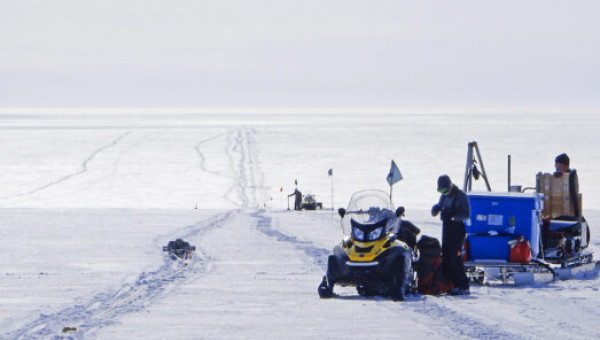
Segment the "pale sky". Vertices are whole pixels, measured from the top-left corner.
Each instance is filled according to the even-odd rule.
[[[167,0],[19,0],[0,0],[0,107],[320,107],[381,106],[470,107],[543,106],[600,107],[600,1],[505,0],[497,1],[305,0],[301,1],[265,0]]]

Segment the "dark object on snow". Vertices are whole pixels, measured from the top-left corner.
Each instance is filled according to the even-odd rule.
[[[301,205],[301,209],[310,210],[322,209],[322,202],[317,202],[315,196],[311,194],[306,194],[308,195],[305,195]]]
[[[435,238],[423,235],[417,244],[420,254],[416,268],[418,280],[418,293],[429,295],[437,295],[446,293],[453,289],[454,286],[448,277],[444,274],[442,264],[441,247],[439,241]]]
[[[173,260],[180,259],[186,259],[191,258],[192,253],[196,248],[185,241],[179,238],[169,242],[167,246],[163,246],[163,251],[166,251]]]
[[[76,332],[78,330],[77,327],[65,327],[62,329],[62,333],[65,334],[72,332]]]

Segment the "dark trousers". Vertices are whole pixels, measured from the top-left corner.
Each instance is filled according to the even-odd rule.
[[[465,226],[463,222],[443,221],[442,242],[442,254],[443,258],[442,262],[443,270],[449,279],[453,282],[455,286],[461,289],[469,289],[469,281],[466,275],[463,263],[461,257],[461,252],[466,234]]]

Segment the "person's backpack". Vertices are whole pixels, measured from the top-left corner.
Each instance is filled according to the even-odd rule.
[[[446,293],[452,289],[454,285],[447,276],[443,272],[442,264],[441,247],[439,241],[435,238],[423,235],[417,244],[420,254],[416,269],[417,273],[418,281],[417,289],[419,293],[427,295],[437,295]]]

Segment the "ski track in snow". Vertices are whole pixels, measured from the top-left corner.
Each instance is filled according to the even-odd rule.
[[[244,144],[252,139],[253,130],[242,129],[232,130],[198,142],[195,146],[196,152],[200,158],[200,166],[201,170],[207,173],[232,180],[231,186],[226,190],[222,196],[226,201],[230,202],[233,206],[244,209],[248,207],[248,194],[245,192],[246,184],[245,162],[248,156],[246,154],[248,151]],[[208,160],[202,150],[203,145],[209,142],[217,139],[226,136],[226,143],[224,147],[224,153],[228,162],[228,169],[230,174],[226,174],[220,171],[210,170],[206,164]],[[233,196],[234,192],[237,196]]]
[[[115,146],[125,138],[131,132],[125,132],[117,137],[116,139],[109,143],[93,151],[81,164],[81,169],[75,172],[66,175],[58,179],[52,181],[42,186],[24,193],[19,194],[5,197],[1,197],[0,199],[6,199],[17,198],[26,196],[33,195],[39,192],[60,184],[73,178],[81,175],[88,171],[88,165],[98,154],[107,149]]]
[[[242,169],[235,160],[235,156],[240,154],[241,149],[239,145],[241,141],[239,137],[240,133],[239,131],[234,135],[234,131],[229,131],[228,133],[226,151],[230,169],[236,176],[232,178],[233,182],[232,184],[223,196],[227,200],[236,205],[240,205],[244,209],[247,205],[247,198],[244,194],[242,186],[243,180],[243,174]],[[237,191],[241,202],[235,200],[230,197],[234,191]]]
[[[112,164],[111,171],[110,173],[102,177],[101,177],[94,181],[90,181],[87,185],[83,186],[80,190],[85,191],[85,190],[94,186],[106,180],[117,173],[120,164],[126,154],[127,154],[142,144],[143,140],[138,140],[122,151],[120,153],[115,159]]]
[[[205,172],[218,176],[229,178],[231,178],[231,176],[225,175],[220,172],[208,169],[206,165],[206,155],[205,157],[203,150],[202,152],[202,147],[207,143],[222,137],[226,135],[226,133],[222,133],[217,135],[201,141],[199,142],[195,145],[195,149],[197,153],[200,158],[200,168]]]
[[[140,273],[138,279],[132,283],[126,283],[115,291],[99,293],[88,299],[83,298],[81,302],[75,301],[72,306],[51,314],[42,314],[35,320],[7,335],[7,339],[83,339],[95,337],[97,331],[105,327],[118,323],[120,318],[127,314],[143,310],[152,304],[166,297],[170,291],[185,282],[198,277],[206,272],[210,259],[204,255],[201,247],[197,247],[194,256],[188,261],[174,261],[165,255],[163,264],[155,270]],[[200,222],[194,225],[186,227],[182,232],[172,236],[172,238],[194,238],[199,237],[213,229],[221,226],[231,219],[235,211],[215,215],[209,222]],[[57,335],[65,327],[76,327],[78,332],[62,335]]]
[[[437,329],[445,327],[449,328],[452,337],[462,337],[480,339],[532,339],[536,337],[524,337],[523,334],[528,334],[517,330],[514,332],[508,332],[499,328],[498,326],[484,324],[470,316],[451,309],[441,304],[437,299],[454,299],[459,298],[468,299],[474,297],[461,297],[442,296],[438,297],[427,297],[427,299],[417,299],[416,303],[410,303],[411,311],[422,315],[421,319],[437,324]]]
[[[259,190],[263,188],[264,177],[259,167],[259,163],[257,159],[256,143],[254,139],[255,130],[244,127],[235,131],[228,131],[226,153],[228,159],[230,171],[235,175],[231,178],[233,181],[232,185],[228,188],[223,196],[225,199],[241,209],[260,207]],[[231,197],[234,192],[237,196],[237,201]]]
[[[241,190],[243,191],[244,203],[244,208],[260,208],[260,198],[259,200],[260,191],[263,187],[264,175],[260,169],[257,154],[256,142],[254,141],[255,129],[243,129],[243,130],[238,131],[237,141],[241,152],[240,154],[239,169],[241,183]]]

